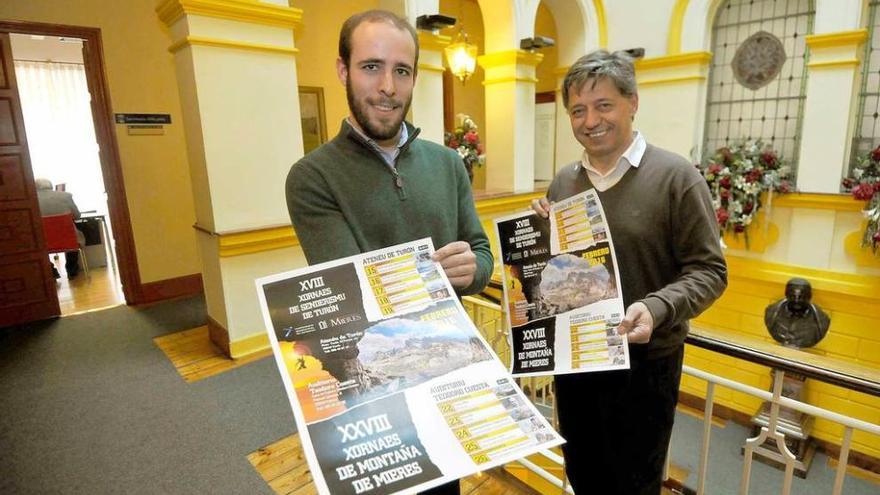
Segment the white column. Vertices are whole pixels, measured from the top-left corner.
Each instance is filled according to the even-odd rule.
[[[444,127],[443,102],[443,73],[445,69],[443,65],[443,50],[450,42],[450,37],[424,31],[419,31],[420,57],[419,55],[418,71],[411,109],[412,115],[412,123],[417,127],[421,128],[421,138],[433,141],[443,145]]]
[[[556,159],[555,170],[556,171],[568,164],[581,159],[584,149],[582,145],[576,140],[573,133],[569,116],[563,102],[563,85],[565,76],[569,69],[567,66],[557,68],[554,72],[557,77],[556,102],[556,150],[555,155]]]
[[[169,27],[181,99],[196,210],[197,232],[212,340],[235,358],[237,343],[246,342],[251,352],[256,342],[265,345],[265,331],[253,282],[256,277],[288,269],[303,263],[300,250],[290,248],[294,241],[285,201],[284,184],[289,167],[303,155],[293,29],[302,19],[302,12],[285,4],[236,0],[212,3],[210,7],[181,0],[165,0],[156,8],[160,18]]]
[[[691,151],[700,145],[703,131],[707,79],[709,66],[712,56],[710,52],[689,52],[637,60],[635,66],[641,112],[636,115],[635,127],[644,133],[647,140],[653,144],[690,158]]]
[[[535,82],[535,68],[544,55],[521,50],[509,50],[482,55],[478,61],[485,71],[486,137],[487,177],[486,188],[516,192],[531,191],[534,187],[534,156]]]
[[[853,110],[858,101],[855,97],[862,43],[867,39],[867,30],[860,30],[811,35],[806,38],[809,54],[807,86],[797,176],[797,187],[802,192],[827,193],[838,193],[840,181],[846,171],[850,155],[850,138],[854,124]]]

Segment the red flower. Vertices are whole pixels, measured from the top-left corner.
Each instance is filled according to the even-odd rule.
[[[855,181],[851,178],[844,178],[842,181],[842,185],[845,189],[849,190],[850,189],[855,185]]]
[[[734,225],[734,231],[737,233],[741,233],[745,231],[745,226],[742,224],[738,223]]]
[[[858,200],[870,200],[874,193],[874,187],[870,184],[859,184],[854,187],[851,192],[854,198]]]
[[[742,213],[747,215],[751,213],[753,211],[754,207],[754,203],[750,202],[748,202],[743,205],[742,209]]]
[[[731,196],[731,191],[727,189],[723,189],[719,191],[719,196],[722,201],[727,201]]]
[[[791,185],[789,181],[782,181],[776,190],[777,192],[784,193],[788,193],[792,191]]]
[[[879,146],[873,150],[870,155],[871,159],[875,162],[880,162],[880,146]]]
[[[716,211],[716,219],[719,225],[725,225],[729,218],[729,212],[724,208],[718,208]]]
[[[880,231],[878,231],[873,234],[872,239],[873,243],[876,244],[880,243]]]
[[[472,145],[476,144],[477,143],[479,139],[476,133],[472,131],[468,131],[464,136],[464,140],[468,143]]]
[[[484,152],[484,148],[482,144],[478,144],[476,148],[477,153],[478,155],[482,155]]]
[[[451,148],[456,149],[458,148],[460,144],[458,140],[454,138],[449,141],[448,146]]]
[[[711,163],[707,169],[707,173],[712,175],[716,175],[723,170],[723,166],[719,164],[715,163]]]
[[[761,179],[764,173],[759,169],[756,168],[749,171],[744,180],[748,183],[753,183]]]
[[[771,169],[775,169],[778,164],[778,159],[774,152],[769,150],[764,152],[760,156],[760,162],[766,167]]]
[[[731,180],[729,176],[724,176],[726,177],[721,178],[719,182],[719,184],[722,188],[726,189],[730,189],[731,187]]]
[[[724,164],[729,166],[733,160],[733,155],[731,151],[728,147],[722,147],[718,151],[722,158]]]

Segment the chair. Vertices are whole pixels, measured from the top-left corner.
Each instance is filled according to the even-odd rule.
[[[52,254],[70,251],[78,251],[81,264],[87,278],[90,278],[88,263],[84,252],[78,241],[72,212],[60,215],[55,215],[42,217],[47,249],[48,254]]]

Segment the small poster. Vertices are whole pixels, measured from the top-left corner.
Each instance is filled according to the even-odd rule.
[[[320,494],[412,494],[562,444],[562,440],[520,390],[466,314],[440,266],[431,259],[433,248],[430,238],[263,278],[256,280],[263,316],[315,484]]]
[[[534,211],[495,219],[503,266],[504,299],[510,331],[509,337],[512,353],[511,372],[518,376],[537,376],[629,368],[629,356],[626,337],[617,334],[616,329],[624,315],[616,257],[602,206],[594,188],[551,205],[549,219],[540,218]]]

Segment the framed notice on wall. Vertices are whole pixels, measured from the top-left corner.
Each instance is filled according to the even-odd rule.
[[[324,103],[323,88],[319,87],[299,86],[299,97],[301,122],[304,150],[306,154],[315,149],[326,141],[327,137],[326,122]]]

